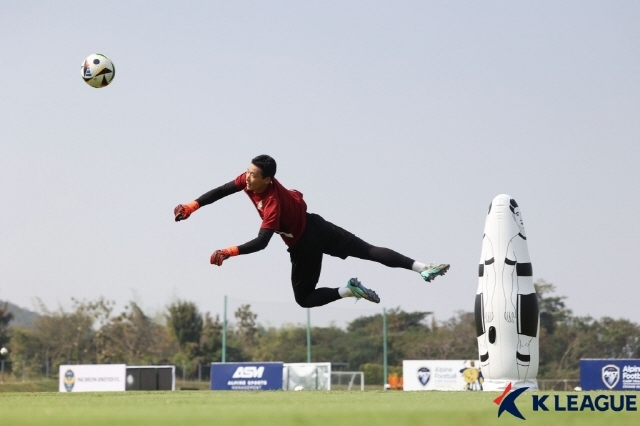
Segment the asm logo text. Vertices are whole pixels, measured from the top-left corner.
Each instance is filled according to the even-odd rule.
[[[264,366],[259,367],[253,366],[239,366],[236,370],[231,378],[262,378],[264,371]]]

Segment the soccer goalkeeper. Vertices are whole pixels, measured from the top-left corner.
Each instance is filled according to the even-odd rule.
[[[256,208],[262,220],[258,236],[245,244],[217,250],[210,256],[210,263],[220,266],[229,257],[253,253],[265,249],[274,233],[279,234],[287,246],[292,266],[291,279],[296,302],[302,307],[322,306],[345,297],[361,298],[376,303],[380,302],[378,295],[372,290],[365,287],[355,278],[349,279],[346,286],[338,288],[316,288],[320,277],[323,254],[345,259],[350,256],[377,262],[389,267],[408,269],[419,273],[425,281],[429,282],[437,276],[444,275],[449,268],[449,264],[423,264],[387,248],[373,246],[353,234],[313,213],[308,213],[302,193],[295,190],[286,190],[275,177],[276,161],[268,155],[260,155],[254,158],[246,171],[233,180],[204,194],[192,202],[178,205],[174,210],[175,221],[185,220],[198,209],[227,196],[244,190]]]

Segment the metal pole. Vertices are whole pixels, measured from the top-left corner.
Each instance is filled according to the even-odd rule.
[[[386,310],[387,309],[383,308],[383,379],[384,389],[388,388],[387,387],[388,375],[387,352],[387,333],[386,314]]]
[[[221,362],[224,363],[226,362],[226,345],[227,323],[227,297],[225,294],[224,299],[223,321],[222,346],[222,357]]]
[[[310,308],[307,308],[307,363],[311,363],[311,341],[310,322]]]

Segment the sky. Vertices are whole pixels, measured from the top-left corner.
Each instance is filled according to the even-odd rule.
[[[339,287],[355,276],[380,295],[381,305],[347,299],[309,311],[313,325],[341,325],[357,316],[379,314],[383,308],[430,312],[440,321],[473,308],[486,210],[494,196],[508,193],[521,206],[535,278],[551,282],[575,315],[640,320],[640,288],[635,263],[640,257],[640,168],[640,3],[631,1],[584,2],[568,1],[268,1],[121,1],[45,2],[0,0],[0,298],[33,311],[39,298],[50,309],[70,309],[72,298],[89,301],[104,297],[122,308],[132,300],[152,315],[178,300],[195,301],[200,311],[222,316],[226,295],[229,319],[240,304],[250,304],[263,324],[305,323],[308,312],[295,304],[290,282],[290,261],[285,245],[277,235],[263,252],[229,259],[220,267],[208,264],[212,251],[246,242],[257,236],[261,221],[247,196],[240,192],[199,210],[186,221],[174,223],[172,209],[244,173],[254,155],[269,154],[278,162],[277,178],[287,188],[302,191],[309,210],[378,246],[388,247],[422,262],[451,263],[449,274],[428,284],[413,272],[352,258],[345,260],[325,256],[319,286]],[[83,59],[98,52],[113,60],[118,72],[111,85],[97,90],[85,84],[79,74]]]

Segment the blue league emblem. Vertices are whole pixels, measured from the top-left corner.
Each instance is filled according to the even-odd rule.
[[[71,392],[74,386],[75,382],[75,376],[72,370],[68,369],[65,373],[63,381],[64,385],[65,388],[67,392]]]
[[[602,367],[602,379],[604,383],[609,389],[613,389],[619,381],[620,375],[620,370],[618,366],[611,364]]]
[[[418,378],[420,382],[423,386],[426,386],[430,379],[430,371],[427,367],[423,367],[418,370]]]

